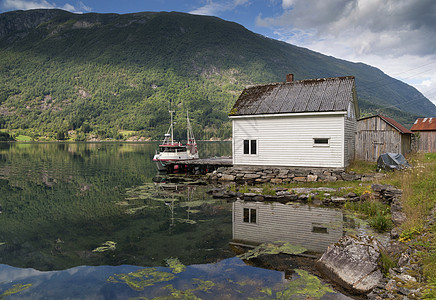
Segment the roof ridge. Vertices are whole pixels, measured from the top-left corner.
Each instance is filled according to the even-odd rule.
[[[325,81],[330,81],[339,79],[343,80],[348,79],[355,79],[355,77],[351,75],[348,76],[332,77],[309,79],[307,79],[295,80],[291,82],[278,82],[262,84],[258,84],[248,85],[245,87],[246,89],[250,88],[268,86],[275,86],[287,84],[302,83],[318,82]]]
[[[408,129],[393,119],[379,114],[378,116],[384,120],[386,122],[398,130],[403,133],[411,133],[409,134],[413,133]]]

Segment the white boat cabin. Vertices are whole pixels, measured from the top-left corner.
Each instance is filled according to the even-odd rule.
[[[234,165],[271,166],[345,168],[354,159],[356,126],[356,122],[359,117],[359,113],[354,76],[293,81],[293,74],[288,74],[286,82],[255,86],[246,88],[236,102],[229,115],[233,125],[232,148]]]

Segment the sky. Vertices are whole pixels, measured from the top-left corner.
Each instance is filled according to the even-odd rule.
[[[0,13],[13,10],[24,10],[40,8],[58,8],[77,13],[129,13],[145,11],[177,11],[200,15],[210,15],[241,24],[249,30],[268,37],[338,58],[354,62],[362,62],[378,68],[390,76],[398,79],[415,87],[436,105],[436,0],[187,0],[117,0],[0,0]]]

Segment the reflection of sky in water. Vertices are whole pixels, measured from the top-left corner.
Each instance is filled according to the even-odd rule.
[[[139,290],[135,290],[121,280],[114,282],[107,281],[111,276],[115,277],[119,274],[127,274],[145,269],[137,266],[100,266],[96,267],[82,266],[66,270],[42,272],[31,269],[20,269],[0,264],[0,295],[10,288],[15,284],[32,284],[31,287],[8,297],[7,299],[123,299],[134,297],[146,297],[150,299],[157,297],[167,297],[173,292],[182,291],[186,294],[192,294],[203,299],[245,299],[249,297],[268,297],[265,299],[274,299],[274,293],[285,290],[289,281],[285,279],[283,272],[269,270],[248,266],[238,258],[229,258],[216,263],[187,266],[183,272],[179,273],[173,272],[174,279],[162,282],[156,282]],[[342,295],[328,292],[322,299],[350,299]],[[210,282],[211,290],[204,290],[198,289],[199,281],[204,282]],[[172,273],[171,268],[158,267],[155,271],[168,273]],[[274,292],[269,298],[265,291],[268,287]],[[299,278],[295,274],[292,279]]]

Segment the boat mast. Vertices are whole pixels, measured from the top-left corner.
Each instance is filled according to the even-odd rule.
[[[171,120],[170,122],[171,138],[171,145],[175,144],[174,143],[173,138],[173,112],[175,112],[171,110],[169,111]]]
[[[188,111],[187,112],[187,143],[190,144],[195,144],[195,139],[193,134],[192,129],[190,122]]]
[[[191,140],[189,127],[190,127],[189,119],[188,110],[187,111],[187,144],[190,144],[190,140]]]

